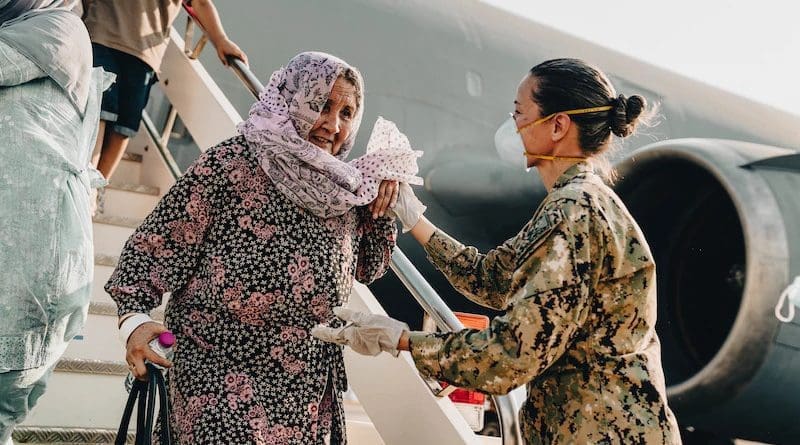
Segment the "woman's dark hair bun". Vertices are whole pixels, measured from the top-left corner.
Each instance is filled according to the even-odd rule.
[[[609,113],[609,125],[613,134],[619,137],[626,137],[634,132],[638,118],[646,107],[646,100],[641,95],[634,95],[628,98],[621,94],[618,97],[611,99],[610,104],[612,108]]]

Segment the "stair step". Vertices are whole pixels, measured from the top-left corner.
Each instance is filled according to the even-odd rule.
[[[128,369],[125,361],[116,361],[96,360],[76,358],[63,358],[58,361],[54,372],[96,375],[123,376],[127,375]]]
[[[112,304],[102,305],[100,314],[97,313],[97,303],[91,303],[90,312],[87,317],[86,323],[81,331],[69,344],[62,358],[108,362],[124,362],[125,356],[125,350],[119,339],[118,332],[118,320],[116,314],[116,305]]]
[[[111,276],[117,264],[119,256],[115,255],[111,255],[95,253],[94,258],[95,265],[94,274],[94,279],[92,284],[91,303],[100,303],[113,304],[113,301],[105,291],[104,286]]]
[[[118,183],[106,186],[106,189],[111,189],[115,190],[132,192],[137,193],[148,195],[157,196],[159,195],[159,189],[156,187],[142,184],[134,183]]]
[[[88,313],[91,314],[101,316],[108,316],[117,317],[117,305],[112,300],[109,302],[90,302]],[[165,314],[166,299],[164,303],[153,310],[150,315],[155,321],[163,322]]]
[[[92,284],[91,303],[100,303],[113,304],[113,301],[109,295],[105,292],[104,287],[113,273],[114,267],[95,264],[94,280]]]
[[[46,444],[50,445],[57,444],[104,444],[113,443],[116,437],[117,428],[99,428],[23,426],[14,429],[13,438],[16,442],[32,445]],[[364,411],[358,404],[350,405],[345,401],[347,435],[350,443],[361,445],[382,445],[383,442],[368,419],[362,420],[359,414]],[[134,443],[135,433],[129,433],[125,443]]]
[[[141,155],[125,154],[119,164],[119,165],[110,181],[112,184],[125,183],[139,183],[141,180],[141,173],[143,168]]]
[[[122,160],[128,161],[136,163],[141,163],[143,159],[143,158],[142,154],[125,152],[123,155]]]
[[[159,189],[155,187],[136,184],[118,184],[112,183],[105,187],[103,202],[102,211],[98,210],[98,214],[103,215],[111,215],[119,217],[136,218],[142,219],[150,213],[157,203],[159,199]]]
[[[90,302],[87,319],[83,328],[69,344],[62,359],[99,361],[104,362],[115,362],[124,361],[125,352],[118,336],[118,328],[117,305],[112,302]],[[155,320],[163,323],[164,317],[164,307],[160,306],[149,314]]]
[[[128,373],[125,362],[112,362],[62,359],[51,379],[48,390],[42,397],[38,405],[22,425],[15,429],[14,440],[21,443],[51,444],[58,443],[81,444],[112,443],[128,396],[123,387],[124,376]],[[362,406],[357,401],[345,400],[344,405],[349,443],[368,445],[384,445]],[[66,407],[64,401],[70,401]]]
[[[115,226],[131,228],[137,228],[143,222],[143,218],[139,218],[116,216],[110,215],[105,213],[96,215],[92,219],[94,223],[111,225]]]
[[[116,437],[117,429],[81,428],[46,427],[20,426],[15,429],[12,437],[14,441],[31,445],[48,444],[107,444],[114,443]],[[125,443],[134,444],[135,437],[135,433],[129,433]]]
[[[94,246],[95,252],[108,255],[119,254],[124,246],[129,237],[133,234],[134,229],[130,227],[95,222],[92,226],[94,241]]]
[[[106,362],[79,360],[61,360],[49,381],[47,389],[37,405],[22,425],[45,427],[52,426],[67,428],[90,428],[113,429],[118,428],[127,397],[123,383],[128,371],[125,362]]]
[[[115,255],[101,254],[95,253],[94,258],[94,264],[97,266],[105,266],[113,268],[117,265],[119,259],[119,255]]]

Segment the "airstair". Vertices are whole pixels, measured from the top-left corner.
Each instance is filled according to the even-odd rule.
[[[131,142],[127,153],[103,196],[100,208],[93,220],[95,266],[94,283],[86,326],[72,342],[58,364],[45,394],[26,422],[14,431],[14,443],[63,444],[113,443],[127,395],[123,388],[123,380],[128,371],[124,359],[124,351],[117,337],[116,305],[102,289],[115,267],[124,243],[169,187],[181,173],[168,148],[172,126],[177,115],[198,147],[207,148],[233,135],[241,117],[196,58],[205,41],[205,35],[192,45],[193,20],[189,16],[186,33],[182,36],[174,28],[163,64],[159,86],[172,106],[160,132],[146,115],[141,130]],[[426,382],[419,375],[410,356],[403,352],[398,359],[385,354],[376,357],[363,357],[348,350],[344,355],[353,396],[344,400],[349,442],[354,445],[433,444],[521,444],[516,419],[518,397],[499,397],[494,400],[501,422],[503,438],[481,436],[474,433],[449,398],[437,391],[435,382]],[[446,330],[459,329],[462,325],[398,249],[393,258],[392,268],[439,327]],[[386,313],[367,287],[356,283],[351,298],[350,306],[376,313]],[[231,61],[232,70],[255,95],[262,87],[246,66],[237,61]],[[163,306],[150,315],[163,320]]]

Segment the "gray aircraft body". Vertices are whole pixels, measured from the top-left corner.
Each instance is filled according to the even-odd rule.
[[[779,323],[771,311],[790,278],[800,273],[800,241],[795,229],[800,216],[800,162],[795,154],[800,145],[799,117],[743,98],[477,2],[464,0],[285,0],[216,2],[229,36],[248,53],[252,70],[265,82],[271,72],[300,51],[319,50],[338,55],[362,70],[366,84],[365,116],[354,156],[363,152],[371,125],[379,115],[395,122],[416,148],[426,152],[419,162],[426,185],[417,195],[429,207],[426,216],[457,239],[486,251],[510,237],[529,220],[545,192],[534,170],[529,173],[501,162],[494,148],[493,133],[512,109],[518,80],[536,63],[555,57],[578,57],[595,64],[609,74],[620,94],[640,94],[660,106],[660,124],[620,143],[613,154],[622,176],[616,188],[641,224],[656,255],[659,272],[659,324],[670,400],[683,426],[697,431],[686,436],[686,443],[712,443],[708,433],[721,438],[737,437],[783,444],[800,443],[800,426],[792,414],[800,411],[800,338],[800,323]],[[400,236],[399,245],[454,310],[490,313],[459,296],[425,258],[424,253],[412,239]],[[419,327],[423,314],[396,278],[389,276],[370,286],[389,313]],[[206,51],[201,60],[243,117],[254,100],[233,75],[217,63],[214,51]]]

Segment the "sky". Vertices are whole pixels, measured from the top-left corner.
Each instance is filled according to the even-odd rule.
[[[522,0],[481,0],[487,3],[646,61],[800,116],[800,0],[739,1],[735,0],[673,0],[656,2],[645,0],[616,0],[610,1],[574,0],[552,1]]]

